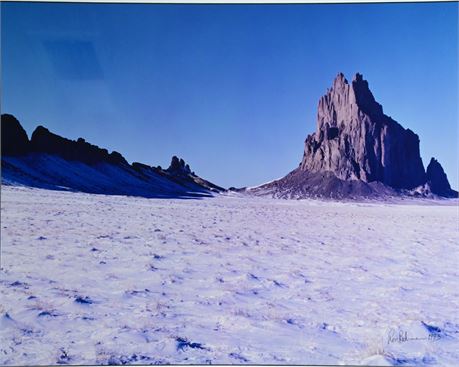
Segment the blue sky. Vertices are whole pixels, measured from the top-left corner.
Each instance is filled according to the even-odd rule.
[[[1,3],[2,111],[15,114],[30,135],[39,123],[54,132],[72,139],[82,137],[97,145],[121,152],[129,160],[167,167],[173,154],[183,157],[199,175],[225,187],[255,185],[283,176],[299,164],[306,135],[315,131],[316,105],[338,72],[343,72],[349,81],[356,72],[361,72],[386,113],[420,136],[422,157],[425,167],[433,155],[443,164],[453,187],[458,189],[458,3],[277,5],[192,5]]]

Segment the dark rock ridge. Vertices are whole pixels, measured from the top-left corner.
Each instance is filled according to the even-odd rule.
[[[22,127],[17,119],[13,116],[9,114],[5,114],[1,116],[1,150],[3,155],[14,156],[18,156],[26,154],[29,152],[30,148],[29,140],[25,130]]]
[[[17,184],[44,188],[72,190],[93,193],[131,195],[149,197],[179,197],[208,196],[212,192],[224,191],[224,189],[196,175],[185,161],[174,156],[170,166],[167,170],[136,162],[130,165],[122,155],[115,151],[109,153],[106,149],[100,148],[87,142],[82,138],[75,141],[64,138],[51,132],[42,126],[37,127],[33,133],[30,142],[25,131],[15,117],[4,113],[1,117],[2,149],[2,184]]]
[[[67,160],[83,162],[89,164],[95,164],[104,162],[113,164],[128,165],[128,163],[121,154],[115,151],[108,153],[107,149],[100,148],[87,142],[82,138],[80,138],[76,141],[70,140],[50,132],[50,131],[42,126],[38,126],[33,133],[30,142],[31,150],[35,152],[45,153],[59,156]]]
[[[445,173],[441,165],[435,158],[431,158],[431,160],[426,170],[427,182],[429,186],[432,193],[445,197],[457,197],[458,195],[457,191],[452,190]]]
[[[333,197],[372,196],[405,193],[425,184],[428,179],[420,156],[419,137],[413,131],[404,128],[390,117],[384,114],[382,106],[377,102],[369,88],[368,82],[358,72],[350,84],[343,74],[339,73],[325,95],[320,98],[318,106],[316,132],[306,137],[303,157],[299,167],[282,179],[248,190],[254,193],[267,194],[280,197],[301,197],[314,196]],[[447,176],[436,173],[432,192],[443,197],[448,191]]]
[[[133,168],[138,172],[142,174],[153,172],[181,185],[196,185],[212,192],[220,192],[225,191],[225,189],[196,175],[195,173],[191,171],[190,167],[183,159],[173,156],[169,168],[164,170],[160,167],[152,167],[136,162],[133,163]]]

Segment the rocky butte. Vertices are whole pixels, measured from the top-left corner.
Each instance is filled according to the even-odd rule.
[[[369,88],[368,82],[358,72],[350,84],[343,74],[339,73],[325,95],[320,98],[318,106],[316,131],[306,138],[303,157],[299,167],[283,178],[248,190],[255,194],[267,194],[276,197],[309,197],[313,196],[339,198],[390,195],[417,195],[430,196],[457,197],[458,193],[451,188],[440,164],[433,157],[426,172],[420,154],[418,135],[409,129],[404,128],[390,117],[384,114],[382,106],[377,102]]]

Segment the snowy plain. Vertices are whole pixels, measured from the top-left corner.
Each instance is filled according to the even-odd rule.
[[[234,194],[202,199],[154,199],[77,193],[20,187],[2,186],[1,199],[0,365],[217,363],[222,364],[325,364],[425,365],[459,366],[459,213],[457,200],[386,203],[329,202],[313,200],[283,200],[244,197]]]

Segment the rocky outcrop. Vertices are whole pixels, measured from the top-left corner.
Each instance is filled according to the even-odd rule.
[[[131,166],[139,173],[146,176],[152,173],[160,175],[177,184],[190,189],[190,190],[203,189],[213,192],[220,192],[225,191],[225,189],[206,180],[198,176],[193,172],[192,172],[190,167],[183,159],[173,156],[169,167],[165,170],[160,167],[152,167],[135,161]]]
[[[110,153],[105,149],[91,144],[80,138],[76,141],[64,138],[51,132],[43,126],[37,127],[33,133],[30,141],[18,120],[11,115],[2,115],[1,123],[2,139],[2,184],[18,184],[49,189],[72,190],[93,193],[142,196],[147,197],[197,197],[210,196],[210,193],[224,191],[224,189],[196,175],[185,161],[174,156],[170,166],[167,170],[136,162],[130,165],[120,153],[114,151]]]
[[[115,151],[111,153],[108,153],[107,149],[100,148],[87,142],[82,138],[80,138],[76,141],[67,139],[50,132],[50,131],[42,126],[38,126],[33,133],[31,139],[31,149],[35,152],[45,153],[59,156],[67,160],[83,162],[87,164],[108,163],[129,165],[121,154]]]
[[[177,156],[173,156],[171,162],[171,163],[167,171],[173,174],[182,175],[188,175],[192,174],[190,167],[183,159],[179,159]]]
[[[1,151],[2,155],[7,156],[19,156],[27,154],[30,150],[30,146],[28,137],[26,132],[15,117],[9,114],[2,114],[1,117]]]
[[[426,179],[423,165],[419,149],[419,137],[409,129],[405,129],[393,119],[385,115],[381,105],[375,101],[374,97],[368,86],[368,82],[361,75],[357,73],[350,84],[341,72],[334,80],[332,88],[319,100],[316,132],[308,136],[305,142],[304,156],[300,165],[301,170],[311,172],[332,172],[341,180],[360,180],[366,182],[378,181],[394,188],[403,189],[411,189],[424,183]]]
[[[316,131],[306,138],[303,157],[298,167],[283,178],[245,191],[255,194],[286,198],[317,197],[340,198],[389,196],[398,195],[430,195],[428,179],[433,193],[442,196],[452,196],[445,173],[434,163],[426,175],[420,154],[419,138],[413,131],[404,128],[390,117],[384,114],[382,106],[377,102],[369,88],[368,82],[358,72],[350,84],[342,73],[338,73],[331,88],[319,100],[317,116]]]
[[[426,171],[427,182],[429,185],[431,192],[437,195],[445,197],[458,197],[458,191],[452,190],[447,177],[440,163],[436,159],[432,157]]]
[[[210,191],[217,192],[225,191],[223,188],[203,179],[198,176],[192,171],[190,167],[182,158],[178,158],[177,156],[173,156],[171,162],[170,166],[163,172],[167,175],[173,180],[177,182],[185,185],[190,183],[198,185],[206,188]]]

